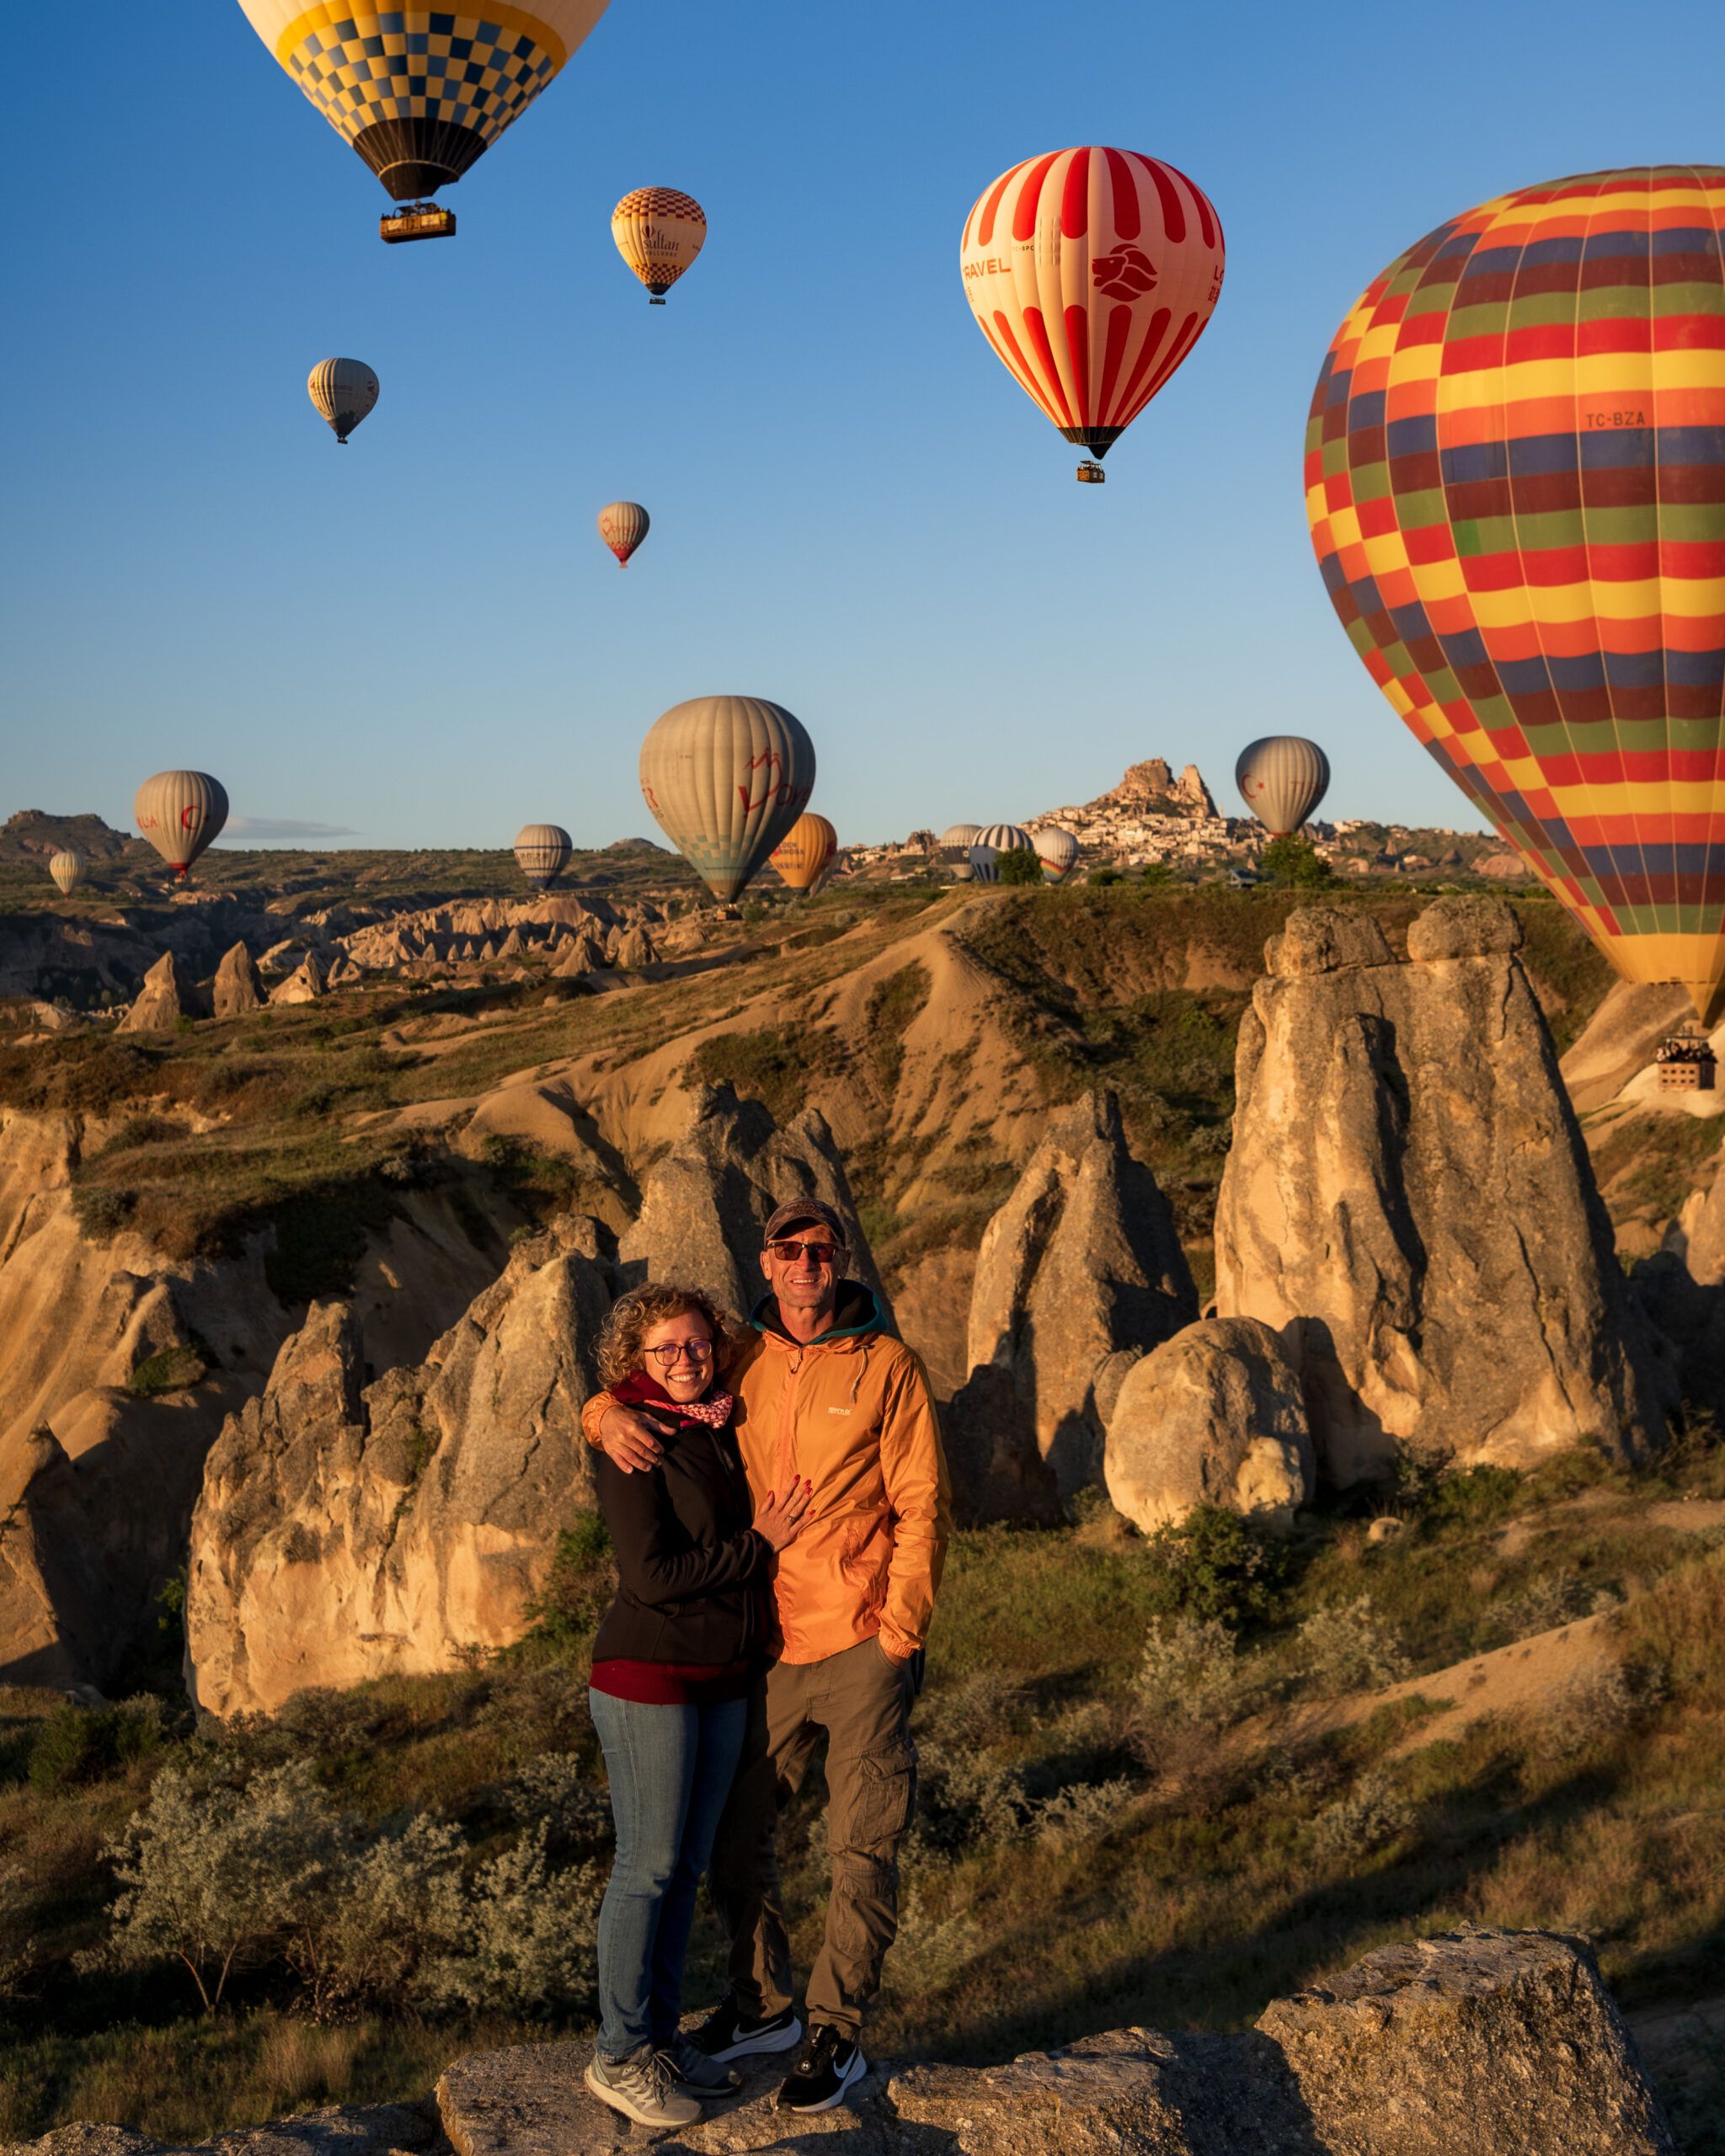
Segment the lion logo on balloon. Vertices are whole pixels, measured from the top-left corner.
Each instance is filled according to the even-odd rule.
[[[1135,245],[1119,245],[1110,253],[1096,257],[1092,264],[1092,281],[1103,294],[1120,299],[1136,298],[1155,289],[1159,275],[1151,260]]]

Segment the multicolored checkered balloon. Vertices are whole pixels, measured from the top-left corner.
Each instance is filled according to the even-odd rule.
[[[1706,1023],[1725,1002],[1725,168],[1671,166],[1595,173],[1517,190],[1446,222],[1403,254],[1368,287],[1338,330],[1316,387],[1306,439],[1306,488],[1314,545],[1333,605],[1366,666],[1405,723],[1630,979],[1681,981]]]

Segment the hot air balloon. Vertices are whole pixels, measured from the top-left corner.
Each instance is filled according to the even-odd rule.
[[[997,824],[980,829],[973,845],[988,847],[999,853],[1012,851],[1035,851],[1036,842],[1027,830],[1019,826],[1006,824]]]
[[[634,502],[618,501],[610,504],[598,514],[597,528],[604,543],[616,557],[620,565],[626,568],[630,558],[642,542],[650,529],[650,519],[645,508]]]
[[[791,891],[810,895],[824,880],[837,852],[838,841],[835,827],[825,816],[806,811],[798,819],[767,858]]]
[[[992,884],[998,880],[998,850],[991,845],[979,843],[970,848],[967,857],[971,876],[976,882]]]
[[[665,295],[697,258],[706,238],[707,221],[701,205],[692,196],[670,188],[649,187],[633,190],[619,200],[611,219],[613,239],[627,264],[647,288],[653,305],[665,305]]]
[[[649,729],[641,748],[639,773],[643,794],[653,815],[720,902],[729,902],[745,886],[803,811],[813,790],[816,763],[812,742],[798,720],[780,705],[750,696],[718,696],[692,699],[667,711]]]
[[[535,0],[531,12],[512,4],[489,15],[360,4],[303,6],[301,0],[240,0],[246,15],[285,72],[376,173],[397,203],[416,202],[461,178],[500,134],[523,114],[580,45],[604,11],[608,0]],[[409,239],[454,232],[454,217],[428,207],[421,212],[382,221],[386,239]]]
[[[966,220],[960,251],[965,293],[980,326],[1002,362],[1063,435],[1100,459],[1180,365],[1207,324],[1222,286],[1225,246],[1219,221],[1205,195],[1175,168],[1133,152],[1089,146],[1046,153],[1013,167],[985,189]],[[1103,480],[1100,464],[1089,461],[1077,467],[1080,479]]]
[[[1274,836],[1286,836],[1296,831],[1311,818],[1327,789],[1331,774],[1326,754],[1317,744],[1302,737],[1280,735],[1257,739],[1242,750],[1236,765],[1236,786],[1247,808]]]
[[[522,826],[513,844],[514,856],[525,878],[536,889],[543,890],[553,884],[571,856],[572,841],[569,832],[553,824],[535,823]]]
[[[1370,285],[1343,322],[1321,371],[1307,430],[1306,483],[1314,546],[1334,606],[1367,668],[1409,728],[1630,980],[1681,982],[1705,1023],[1721,1008],[1725,942],[1725,167],[1665,166],[1596,173],[1523,189],[1453,218],[1409,249]]]
[[[207,774],[189,771],[166,771],[145,780],[135,798],[134,815],[138,829],[183,881],[190,866],[220,833],[228,815],[228,799],[220,782]]]
[[[48,863],[49,873],[62,895],[70,895],[82,881],[85,865],[82,853],[72,846],[56,851]]]
[[[307,391],[312,402],[334,433],[339,445],[345,446],[349,435],[375,407],[380,393],[377,375],[365,363],[349,359],[332,358],[318,362],[307,378]]]
[[[1076,838],[1063,828],[1049,826],[1036,834],[1033,843],[1044,879],[1049,884],[1059,884],[1065,880],[1077,862],[1080,850]]]

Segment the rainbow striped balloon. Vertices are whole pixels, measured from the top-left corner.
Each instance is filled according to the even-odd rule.
[[[1367,288],[1338,332],[1318,380],[1307,430],[1305,486],[1314,544],[1333,605],[1366,666],[1405,723],[1630,979],[1680,981],[1707,1023],[1725,1003],[1725,168],[1669,166],[1596,173],[1517,190],[1448,221],[1404,253]]]

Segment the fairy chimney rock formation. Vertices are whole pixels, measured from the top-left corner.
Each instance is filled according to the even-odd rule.
[[[200,1000],[179,957],[170,950],[149,968],[137,997],[115,1028],[120,1033],[172,1033],[181,1019],[200,1016]]]
[[[766,1291],[760,1262],[762,1230],[775,1207],[789,1198],[814,1198],[833,1208],[846,1227],[847,1274],[876,1292],[884,1313],[886,1303],[832,1134],[819,1110],[805,1108],[780,1130],[765,1107],[723,1086],[699,1087],[691,1097],[690,1117],[682,1138],[649,1170],[642,1183],[639,1217],[621,1238],[617,1252],[624,1278],[700,1283],[734,1314],[745,1316]]]
[[[208,1458],[191,1531],[186,1605],[188,1659],[195,1703],[219,1715],[274,1708],[304,1686],[348,1686],[379,1675],[446,1670],[473,1648],[498,1648],[519,1639],[548,1579],[560,1530],[594,1501],[590,1453],[579,1430],[579,1409],[596,1385],[592,1353],[611,1296],[590,1219],[568,1214],[515,1249],[505,1271],[434,1345],[423,1364],[392,1370],[367,1385],[357,1315],[346,1300],[314,1303],[301,1331],[283,1344],[266,1390],[228,1418]]]
[[[1215,1226],[1218,1314],[1258,1319],[1277,1331],[1300,1369],[1320,1467],[1338,1485],[1386,1470],[1397,1448],[1519,1466],[1585,1440],[1632,1458],[1663,1434],[1663,1382],[1615,1258],[1612,1235],[1540,1010],[1516,954],[1519,923],[1499,900],[1471,896],[1439,899],[1408,930],[1409,963],[1396,963],[1371,919],[1325,909],[1296,910],[1266,947],[1267,966],[1240,1033],[1233,1141],[1220,1193]]]
[[[1181,1520],[1199,1504],[1222,1507],[1279,1532],[1291,1526],[1295,1511],[1315,1494],[1315,1459],[1297,1371],[1274,1331],[1255,1320],[1235,1317],[1199,1320],[1134,1364],[1125,1376],[1108,1423],[1104,1461],[1105,1485],[1114,1508],[1145,1533]]]
[[[297,969],[272,990],[269,1000],[272,1005],[286,1006],[303,1005],[320,999],[328,992],[328,969],[323,954],[316,949],[307,951]]]
[[[237,942],[226,953],[216,973],[213,987],[213,1011],[216,1018],[230,1018],[261,1008],[267,1000],[267,993],[256,963],[244,942]]]
[[[967,1517],[1012,1516],[1006,1502],[1014,1486],[1033,1502],[1040,1480],[1022,1451],[1028,1445],[1063,1501],[1099,1480],[1103,1428],[1130,1363],[1197,1318],[1197,1296],[1169,1209],[1150,1170],[1130,1154],[1114,1096],[1090,1093],[1052,1115],[1013,1192],[985,1228],[974,1274],[967,1342],[971,1376],[951,1404],[955,1497]]]

